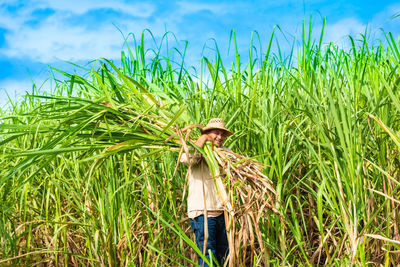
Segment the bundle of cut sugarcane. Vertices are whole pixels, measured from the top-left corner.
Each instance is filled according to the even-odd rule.
[[[232,206],[233,212],[227,213],[227,220],[228,239],[230,243],[230,265],[237,261],[244,262],[252,261],[255,251],[265,251],[259,226],[260,219],[267,214],[268,209],[277,214],[281,222],[285,224],[284,218],[277,208],[278,201],[276,192],[271,180],[261,172],[266,166],[261,163],[233,152],[225,148],[220,148],[214,147],[213,151],[215,158],[225,177],[223,180],[226,188],[218,188],[219,191],[226,190],[229,195],[229,202]],[[262,261],[262,256],[258,258]],[[246,249],[250,247],[249,251]]]
[[[225,148],[220,148],[214,147],[214,153],[219,165],[226,175],[229,180],[229,184],[233,185],[232,187],[238,193],[237,195],[240,199],[241,205],[236,205],[235,214],[240,214],[250,209],[254,209],[254,205],[262,203],[262,206],[270,209],[279,216],[282,214],[276,209],[277,200],[276,199],[277,194],[270,179],[261,172],[266,166],[261,163],[233,152]],[[245,204],[252,204],[250,206]]]

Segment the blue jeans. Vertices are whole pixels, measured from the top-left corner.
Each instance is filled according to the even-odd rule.
[[[225,259],[228,255],[229,249],[225,225],[224,215],[222,214],[217,217],[208,217],[208,240],[207,240],[205,256],[210,259],[209,249],[222,267],[223,262],[224,264]],[[204,215],[201,215],[193,219],[190,219],[190,223],[195,235],[197,247],[203,252],[204,240]],[[199,260],[198,262],[200,266],[203,266],[203,260],[199,255]],[[208,266],[208,265],[204,263],[204,266]]]

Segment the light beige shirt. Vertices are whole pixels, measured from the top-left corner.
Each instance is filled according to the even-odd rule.
[[[200,153],[196,151],[196,152],[187,154],[183,153],[180,161],[189,166],[188,175],[188,214],[189,218],[194,218],[203,214],[205,209],[207,210],[208,217],[215,217],[221,215],[224,209],[220,198],[218,195],[216,187],[206,162]],[[193,149],[189,151],[193,152]]]

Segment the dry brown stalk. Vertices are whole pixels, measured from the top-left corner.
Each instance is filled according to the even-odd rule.
[[[233,225],[228,224],[228,236],[233,236],[234,250],[229,259],[237,264],[243,265],[252,264],[252,260],[255,254],[263,253],[265,250],[259,225],[260,220],[266,213],[267,208],[277,215],[283,224],[285,224],[284,216],[277,209],[278,202],[277,194],[270,179],[262,173],[265,165],[235,153],[224,148],[214,148],[215,157],[220,167],[227,178],[223,180],[229,194],[234,214],[230,216],[229,221],[234,221]]]

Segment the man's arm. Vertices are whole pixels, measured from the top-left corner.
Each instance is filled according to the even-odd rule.
[[[190,152],[188,156],[187,153],[183,153],[181,157],[180,162],[181,162],[189,166],[191,166],[199,163],[202,157],[202,155],[197,151],[196,150],[193,154],[191,153]],[[195,145],[201,148],[203,148],[206,142],[208,141],[212,141],[211,137],[207,134],[202,134],[198,140],[194,143]],[[193,151],[193,148],[189,148],[190,151]]]
[[[212,141],[211,137],[207,134],[202,134],[199,139],[195,142],[195,146],[196,145],[199,147],[203,148],[207,140],[208,141]]]

